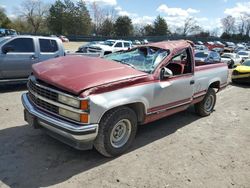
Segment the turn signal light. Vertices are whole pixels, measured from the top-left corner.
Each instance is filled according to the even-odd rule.
[[[89,115],[87,114],[81,114],[80,117],[80,121],[83,123],[88,123],[89,121]]]
[[[89,106],[89,105],[87,100],[82,100],[81,103],[81,110],[88,110]]]

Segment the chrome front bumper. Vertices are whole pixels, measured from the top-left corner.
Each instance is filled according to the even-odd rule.
[[[98,124],[82,125],[71,123],[50,115],[36,108],[30,101],[27,95],[27,93],[26,93],[22,95],[22,102],[24,107],[26,111],[25,116],[25,120],[27,121],[26,113],[27,113],[34,117],[35,121],[36,127],[44,128],[44,129],[48,134],[57,139],[77,149],[83,150],[92,148],[94,139],[96,138],[98,131]]]

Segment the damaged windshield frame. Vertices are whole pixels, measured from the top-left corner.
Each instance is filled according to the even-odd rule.
[[[146,46],[147,47],[143,46],[144,47],[139,47],[131,49],[132,50],[116,52],[111,54],[105,55],[103,58],[124,64],[129,66],[137,70],[148,73],[153,73],[155,69],[169,54],[169,50],[161,49],[161,48]]]

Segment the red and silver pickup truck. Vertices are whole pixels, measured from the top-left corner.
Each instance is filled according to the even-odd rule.
[[[206,64],[199,62],[195,63],[194,59],[192,43],[188,41],[180,40],[182,41],[169,41],[149,44],[137,47],[127,51],[113,53],[108,55],[103,58],[74,56],[64,57],[49,60],[40,64],[33,65],[33,73],[28,82],[28,93],[22,94],[22,101],[25,108],[24,113],[25,120],[36,128],[42,128],[50,135],[61,141],[78,149],[90,149],[94,146],[99,152],[105,156],[110,157],[119,155],[125,152],[131,145],[135,137],[138,125],[145,124],[187,109],[190,105],[194,104],[196,112],[202,116],[208,116],[213,111],[216,101],[216,92],[227,86],[228,70],[226,63]]]

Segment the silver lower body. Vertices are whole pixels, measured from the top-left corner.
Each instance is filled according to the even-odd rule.
[[[92,149],[93,145],[93,141],[94,141],[98,133],[98,124],[82,125],[69,122],[62,119],[60,119],[42,111],[35,106],[30,100],[27,94],[23,94],[22,97],[22,102],[25,109],[24,117],[27,122],[32,125],[36,128],[40,128],[44,129],[46,133],[47,133],[51,136],[77,149],[83,150]]]

